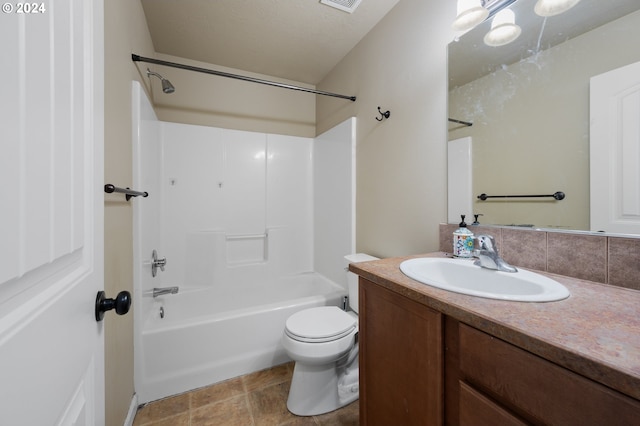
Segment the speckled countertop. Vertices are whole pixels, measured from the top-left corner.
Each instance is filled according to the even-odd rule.
[[[400,262],[413,257],[452,257],[448,254],[440,252],[401,258],[391,258],[374,261],[350,264],[349,269],[356,274],[465,323],[555,363],[640,400],[640,291],[611,286],[535,271],[552,278],[566,286],[571,293],[570,297],[562,301],[537,303],[503,301],[470,296],[446,291],[417,282],[404,275],[399,268]]]

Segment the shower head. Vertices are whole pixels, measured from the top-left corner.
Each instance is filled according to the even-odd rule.
[[[163,77],[159,74],[151,71],[147,68],[147,76],[151,76],[152,75],[158,77],[161,81],[163,93],[169,94],[175,92],[175,88],[171,83],[171,82]]]
[[[163,92],[168,94],[171,93],[175,92],[175,88],[170,81],[166,79],[162,79],[161,81]]]

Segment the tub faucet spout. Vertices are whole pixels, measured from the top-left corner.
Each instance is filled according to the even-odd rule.
[[[158,296],[169,294],[174,294],[178,293],[179,289],[179,287],[175,286],[173,287],[157,288],[153,288],[153,296],[154,298]]]

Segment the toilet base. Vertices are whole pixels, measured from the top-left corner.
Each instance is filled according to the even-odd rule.
[[[345,406],[358,399],[359,395],[358,376],[358,361],[356,348],[355,359],[349,357],[350,365],[344,365],[347,360],[346,356],[337,362],[326,365],[310,365],[296,362],[286,407],[290,412],[299,416],[309,416],[318,415],[330,412]]]

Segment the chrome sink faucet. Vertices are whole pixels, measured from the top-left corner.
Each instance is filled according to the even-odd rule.
[[[493,237],[488,235],[480,235],[475,238],[473,255],[479,258],[477,259],[474,264],[484,268],[513,273],[517,272],[517,268],[509,264],[499,256],[495,241]]]

